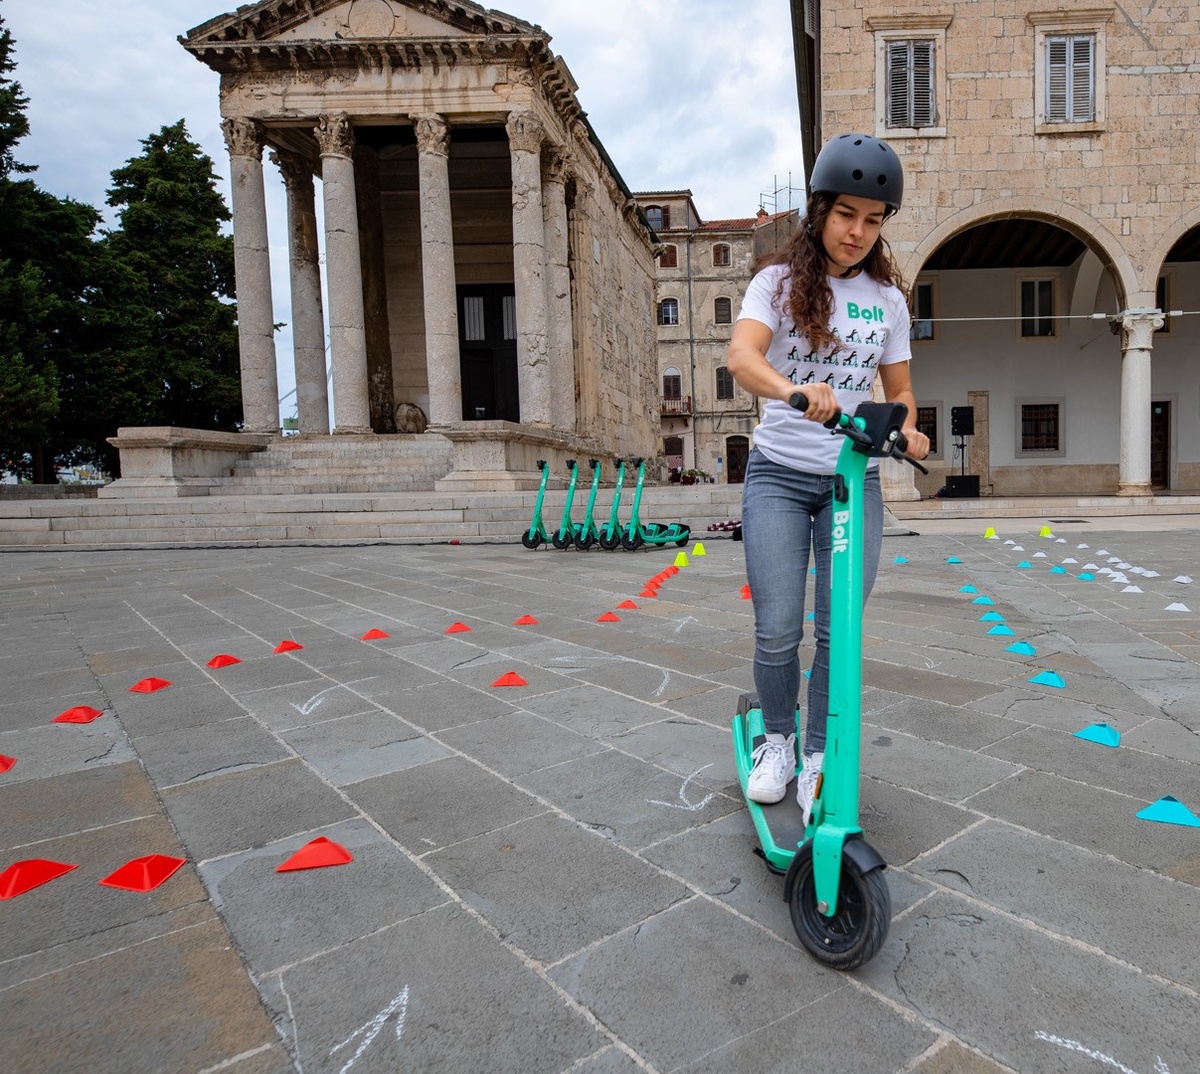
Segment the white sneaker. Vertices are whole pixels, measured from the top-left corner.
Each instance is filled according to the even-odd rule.
[[[761,804],[772,804],[781,801],[786,794],[787,786],[795,776],[795,734],[784,737],[770,734],[763,743],[755,749],[752,756],[755,765],[748,779],[747,798]]]
[[[810,822],[813,804],[822,770],[824,751],[804,756],[803,766],[797,780],[797,801],[803,812],[803,822],[806,828]]]

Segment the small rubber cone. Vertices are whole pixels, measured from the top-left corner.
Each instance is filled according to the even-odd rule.
[[[894,558],[893,563],[897,565],[904,565],[908,563],[907,557],[902,556],[898,556]]]
[[[658,593],[657,589],[648,587],[639,594],[639,597],[645,599],[656,598],[658,597]]]
[[[663,573],[665,579],[674,578],[679,572],[679,565],[675,564],[666,568]],[[679,553],[679,555],[686,555],[683,553]]]
[[[75,723],[89,723],[103,715],[103,712],[89,706],[82,705],[63,711],[50,722]]]
[[[1008,651],[1023,655],[1031,656],[1036,655],[1036,648],[1030,643],[1023,641],[1017,641],[1005,648]]]
[[[981,595],[971,602],[974,604],[983,605],[994,605],[994,600],[988,596],[984,595]]]
[[[216,669],[222,668],[240,663],[240,658],[229,654],[218,654],[211,659],[207,664],[208,667]]]
[[[503,675],[490,685],[494,687],[514,687],[527,686],[529,683],[513,670]]]
[[[700,556],[706,556],[706,551],[702,542],[697,542],[693,548],[693,557]]]
[[[1005,618],[1001,613],[993,611],[982,614],[979,621],[984,622],[1004,622]]]
[[[978,590],[975,586],[968,584],[961,586],[958,591],[962,593],[977,594]]]
[[[1040,528],[1039,536],[1045,538],[1052,538],[1054,534],[1049,526],[1044,526]]]
[[[1019,569],[1031,569],[1032,565],[1029,561],[1025,560],[1018,563],[1016,566]]]
[[[531,615],[526,614],[515,620],[513,624],[514,626],[537,625],[539,621]]]
[[[1095,723],[1074,733],[1074,737],[1097,743],[1112,748],[1118,747],[1120,740],[1120,736],[1117,730],[1106,723]]]
[[[631,600],[628,599],[618,604],[617,609],[637,610],[638,606]]]
[[[1137,818],[1146,820],[1192,827],[1200,827],[1200,819],[1185,805],[1177,799],[1169,795],[1161,798],[1156,802],[1148,806],[1136,814]]]
[[[299,643],[292,640],[284,640],[279,643],[273,651],[277,654],[293,651],[301,650],[305,647]]]
[[[619,622],[620,620],[618,616],[613,612],[610,611],[603,614],[597,618],[596,622]]]
[[[0,874],[0,900],[14,898],[36,887],[46,883],[76,868],[77,864],[68,864],[45,859],[28,859],[15,862]]]
[[[155,677],[149,677],[139,681],[129,688],[130,692],[151,693],[164,689],[172,685],[170,681]]]
[[[318,837],[303,846],[276,868],[276,872],[294,871],[343,865],[353,861],[353,856],[345,847],[324,837]]]
[[[186,859],[157,854],[154,854],[131,860],[97,883],[118,889],[139,892],[148,892],[158,887],[168,879],[185,863]]]
[[[1143,593],[1144,591],[1139,587],[1130,583],[1124,587],[1120,592],[1127,593]]]
[[[989,526],[986,529],[983,535],[985,539],[996,539],[997,535],[995,529]]]
[[[378,628],[374,628],[363,634],[360,640],[366,641],[386,639],[390,637],[388,633]]]
[[[1082,572],[1077,576],[1078,580],[1087,581],[1091,581],[1095,580],[1094,574],[1084,571],[1086,572]]]
[[[987,633],[994,636],[1014,636],[1015,632],[1007,626],[1001,623],[996,625],[990,629]]]
[[[683,551],[679,551],[676,556],[673,565],[678,568],[681,567],[685,567],[689,565],[688,555]]]
[[[752,596],[750,586],[747,584],[741,588],[740,595],[743,600],[750,600]]]
[[[949,564],[961,564],[962,560],[956,556],[949,556],[946,561]]]
[[[1057,688],[1065,688],[1065,683],[1061,676],[1052,671],[1044,671],[1035,676],[1028,681],[1033,684],[1045,685]]]
[[[0,754],[0,774],[5,773],[12,769],[17,762],[17,758],[6,755]]]
[[[1057,574],[1065,574],[1066,572],[1065,567],[1059,566],[1052,566],[1050,569],[1050,573]]]
[[[1182,603],[1178,602],[1174,602],[1165,607],[1166,611],[1186,612],[1190,611],[1189,607]]]
[[[470,632],[472,628],[462,622],[456,621],[449,626],[444,633],[451,634],[465,632]]]

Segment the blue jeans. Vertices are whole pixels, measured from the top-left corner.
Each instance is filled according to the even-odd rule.
[[[745,561],[755,616],[754,680],[767,732],[787,735],[795,732],[800,680],[799,646],[804,634],[810,545],[816,564],[814,626],[816,647],[809,680],[803,749],[806,754],[824,750],[828,707],[831,527],[834,477],[811,474],[774,463],[756,449],[751,452],[745,476],[742,521]],[[873,588],[882,548],[883,502],[877,469],[867,473],[864,490],[863,601]]]

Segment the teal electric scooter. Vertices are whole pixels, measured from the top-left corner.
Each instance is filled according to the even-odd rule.
[[[624,459],[616,459],[617,473],[611,507],[607,523],[599,529],[599,541],[601,548],[607,551],[613,551],[621,545],[622,535],[622,529],[619,519],[619,511],[625,475],[626,464]]]
[[[542,507],[550,471],[546,460],[538,460],[537,465],[541,472],[541,479],[529,528],[522,533],[521,540],[525,548],[536,549],[540,544],[549,541],[549,536],[543,523],[542,516]]]
[[[570,475],[569,482],[559,527],[551,536],[551,543],[556,549],[563,550],[571,546],[574,540],[575,526],[571,517],[578,476],[578,465],[576,460],[566,460]]]
[[[598,460],[589,458],[588,463],[592,471],[592,480],[583,520],[574,526],[574,540],[576,548],[581,551],[586,551],[598,540],[600,533],[594,518],[594,511],[595,503],[601,478],[602,468]]]
[[[645,545],[661,545],[674,544],[680,547],[686,546],[690,537],[690,527],[682,523],[642,523],[640,519],[640,507],[645,475],[645,460],[640,458],[636,458],[631,461],[637,468],[637,479],[632,504],[630,521],[623,531],[621,542],[625,550],[634,551]]]
[[[863,584],[862,542],[864,477],[870,457],[896,457],[928,471],[905,453],[901,431],[908,409],[901,403],[863,403],[852,418],[841,413],[826,425],[846,438],[839,455],[835,481],[831,575],[829,709],[823,767],[807,828],[793,792],[780,802],[765,806],[746,799],[765,861],[772,871],[785,875],[784,896],[801,943],[811,956],[834,969],[853,969],[873,957],[885,941],[892,909],[882,856],[863,838],[859,815]],[[744,796],[753,764],[753,750],[764,741],[765,729],[757,698],[743,696],[732,726],[737,771]],[[797,392],[789,402],[800,411],[807,408],[807,399]]]

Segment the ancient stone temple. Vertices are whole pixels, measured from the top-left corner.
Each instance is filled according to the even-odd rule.
[[[654,236],[578,105],[573,78],[541,28],[469,3],[431,0],[262,0],[206,22],[180,38],[184,47],[221,75],[220,104],[230,157],[245,433],[275,434],[280,424],[264,188],[277,166],[287,189],[295,373],[300,437],[417,438],[443,463],[432,484],[441,489],[525,488],[537,476],[536,459],[656,454],[658,390],[654,340]],[[320,182],[324,228],[318,229],[316,177]]]

